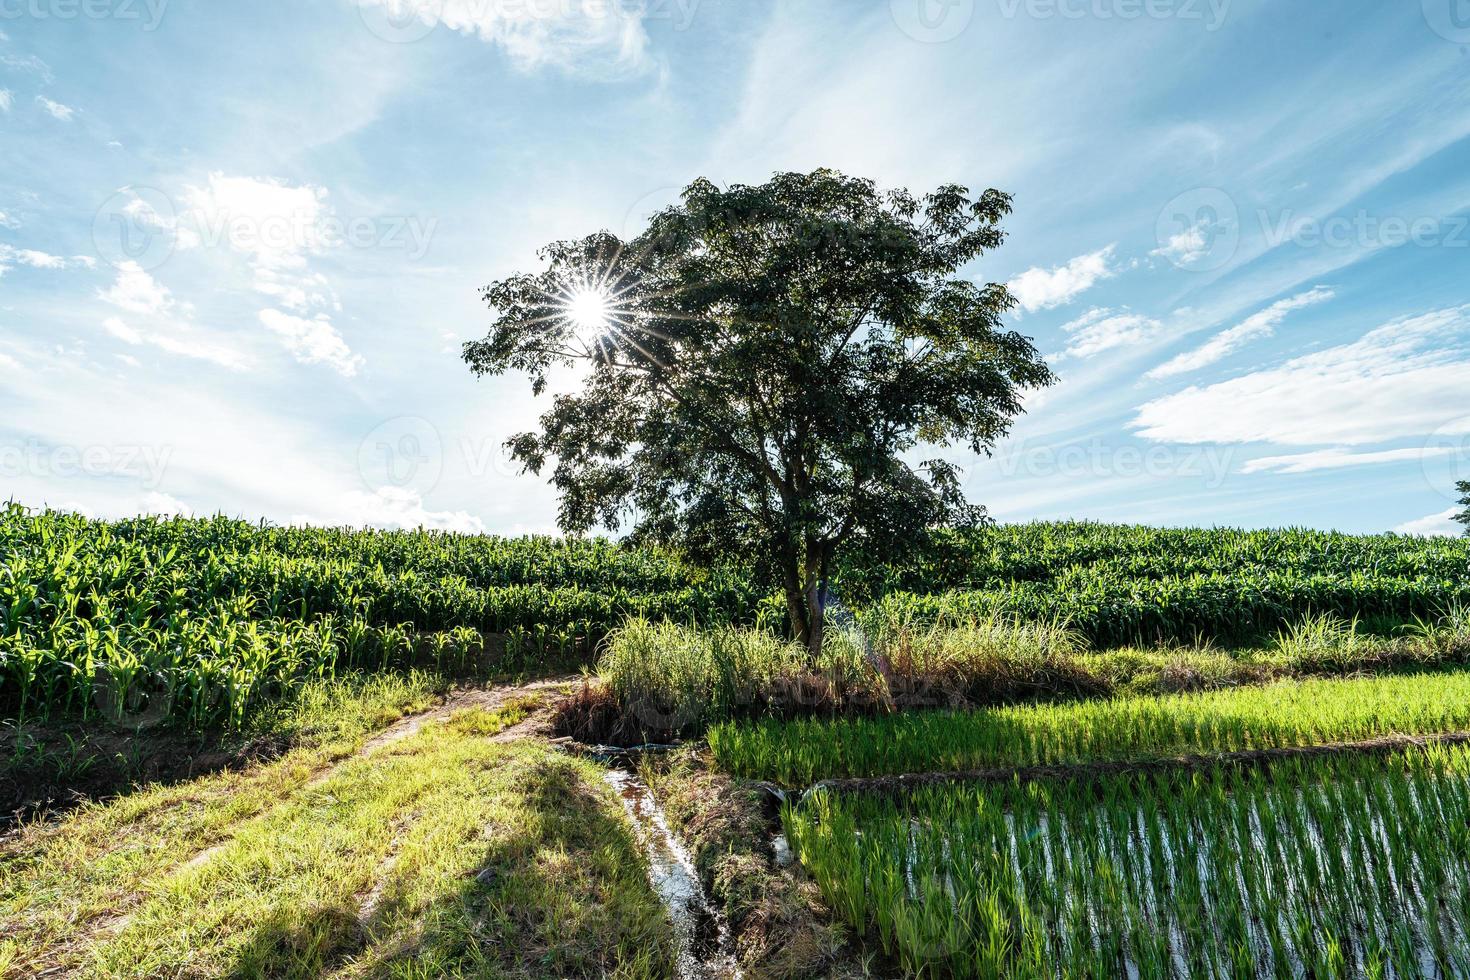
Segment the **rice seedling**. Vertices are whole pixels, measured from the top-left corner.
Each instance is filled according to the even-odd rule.
[[[1139,760],[1372,739],[1391,734],[1430,734],[1470,729],[1470,672],[1333,680],[1312,680],[1200,693],[1010,706],[963,712],[914,712],[873,717],[779,720],[720,724],[709,730],[709,741],[718,765],[734,774],[800,787],[822,779],[1052,764]]]
[[[820,792],[799,808],[787,807],[783,817],[792,845],[837,914],[910,975],[967,977],[1420,976],[1466,975],[1470,954],[1470,750],[1439,747],[1381,759],[1356,756],[1289,762],[1266,769],[1217,769],[1093,782],[1036,783],[926,789],[902,800]]]

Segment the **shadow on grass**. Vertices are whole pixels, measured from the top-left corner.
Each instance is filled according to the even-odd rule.
[[[59,816],[82,802],[108,800],[148,784],[169,785],[269,761],[289,747],[288,740],[264,737],[245,739],[217,734],[194,734],[168,729],[132,732],[100,723],[52,722],[0,727],[0,830],[40,815]]]
[[[516,746],[483,773],[491,817],[483,832],[491,844],[468,850],[461,832],[455,840],[423,839],[412,855],[401,853],[366,921],[336,909],[318,911],[296,921],[288,914],[262,926],[246,945],[236,977],[315,977],[345,966],[342,975],[356,977],[593,977],[660,978],[675,975],[671,930],[647,881],[639,849],[617,803],[592,781],[588,765],[535,746]]]

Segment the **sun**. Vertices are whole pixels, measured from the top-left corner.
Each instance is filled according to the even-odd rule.
[[[584,288],[574,291],[567,299],[565,305],[566,316],[583,336],[602,332],[608,327],[610,315],[610,295],[603,290],[594,288]]]

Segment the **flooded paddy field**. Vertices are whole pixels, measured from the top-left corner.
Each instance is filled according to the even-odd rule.
[[[1133,777],[924,788],[903,796],[820,791],[785,812],[786,832],[799,859],[820,885],[832,910],[909,974],[956,976],[1357,976],[1444,977],[1470,974],[1470,750],[1433,745],[1388,756],[1349,755],[1291,761],[1265,768],[1180,769]]]

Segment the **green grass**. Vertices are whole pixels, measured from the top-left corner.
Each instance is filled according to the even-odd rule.
[[[823,793],[784,815],[792,845],[836,913],[913,976],[997,977],[1398,976],[1466,975],[1470,960],[1470,751],[1443,747],[1382,758],[1352,756],[1254,769],[1211,770],[1091,783],[1036,783],[922,790],[904,800]]]
[[[406,710],[427,706],[428,684],[377,677],[354,688],[338,681],[311,688],[262,724],[275,733],[292,733],[302,744],[275,762],[83,806],[57,822],[32,824],[0,849],[0,975],[21,977],[59,966],[82,976],[218,975],[292,977],[667,975],[669,968],[668,928],[648,884],[633,832],[595,766],[553,752],[536,742],[496,743],[489,737],[524,718],[532,705],[513,701],[497,712],[471,710],[366,754],[359,752],[369,737]]]
[[[822,779],[1064,763],[1134,760],[1367,739],[1391,733],[1426,734],[1470,729],[1470,671],[1338,680],[1312,680],[1200,693],[1002,707],[966,712],[913,712],[876,717],[728,723],[712,727],[708,738],[718,764],[734,774],[800,787]]]

